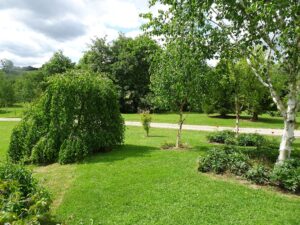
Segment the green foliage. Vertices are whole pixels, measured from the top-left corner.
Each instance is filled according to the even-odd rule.
[[[32,173],[26,169],[24,167],[12,164],[6,164],[0,166],[0,205],[1,209],[0,216],[0,223],[3,224],[7,223],[12,224],[40,224],[39,222],[48,218],[49,214],[49,208],[51,203],[51,199],[49,194],[43,187],[39,186],[36,180],[32,177]]]
[[[218,174],[221,173],[225,172],[227,170],[228,156],[224,151],[220,149],[215,148],[211,150],[210,151],[205,158],[203,157],[199,159],[199,165],[198,170],[202,172],[214,172]]]
[[[145,130],[147,138],[149,135],[150,126],[152,119],[151,115],[149,111],[143,111],[141,114],[141,122],[144,130]]]
[[[237,145],[237,141],[235,136],[230,136],[226,138],[225,139],[224,144],[227,145]]]
[[[10,159],[15,162],[28,161],[44,164],[56,162],[65,163],[75,162],[83,159],[87,154],[112,147],[123,142],[124,123],[119,110],[118,97],[116,90],[112,82],[108,79],[97,76],[88,72],[78,71],[71,71],[61,75],[52,77],[49,81],[48,86],[46,91],[39,101],[33,105],[31,109],[26,112],[22,121],[17,125],[12,134],[8,154]]]
[[[246,134],[239,134],[238,138],[237,136],[237,141],[239,146],[256,146],[258,147],[266,144],[267,142],[266,138],[261,135],[257,134],[248,134],[244,133]]]
[[[266,138],[261,135],[257,134],[239,134],[237,138],[234,132],[229,130],[225,130],[223,131],[219,131],[212,133],[210,133],[207,137],[208,141],[212,143],[220,143],[230,145],[248,146],[252,146],[261,147],[263,146],[268,147]]]
[[[15,95],[15,91],[13,87],[13,80],[10,79],[6,76],[0,71],[0,107],[13,105],[16,101]]]
[[[268,169],[262,165],[257,165],[249,170],[245,175],[246,178],[251,181],[257,184],[268,184],[270,180],[270,173],[269,169]]]
[[[252,159],[256,161],[259,161],[264,162],[270,164],[274,164],[276,161],[278,154],[278,146],[277,142],[271,143],[273,142],[267,142],[267,143],[261,146],[258,146],[254,148],[250,147],[251,148],[243,148],[243,152],[249,156]]]
[[[240,152],[236,151],[228,155],[228,169],[231,173],[236,175],[238,176],[242,176],[250,169],[251,163],[250,165],[250,160],[248,156]]]
[[[72,63],[71,59],[65,56],[61,50],[55,52],[49,61],[42,65],[42,70],[45,74],[47,76],[63,73],[70,69],[72,69],[75,67],[75,63]]]
[[[223,131],[219,131],[211,133],[208,135],[207,136],[208,141],[210,142],[221,143],[225,143],[227,139],[229,141],[227,142],[232,142],[232,140],[233,140],[235,136],[235,132],[229,130],[225,130]]]
[[[181,112],[188,107],[197,107],[201,102],[203,100],[208,80],[206,76],[207,67],[199,54],[188,46],[188,44],[180,41],[175,41],[167,45],[166,50],[162,51],[157,54],[151,67],[151,83],[150,87],[154,95],[152,100],[154,105],[163,109],[168,109],[175,112]]]
[[[221,173],[228,171],[236,175],[240,176],[244,174],[249,170],[250,166],[250,162],[248,157],[240,152],[236,149],[231,146],[225,146],[225,148],[214,148],[210,149],[210,150],[206,156],[202,157],[199,159],[198,170],[202,172],[213,172],[218,174]]]
[[[137,112],[139,108],[144,108],[150,106],[146,100],[146,96],[149,92],[150,75],[149,70],[152,57],[159,48],[156,42],[147,36],[143,35],[135,38],[128,38],[121,34],[112,44],[108,44],[105,38],[98,38],[92,41],[89,49],[80,61],[79,66],[81,68],[89,69],[95,72],[105,72],[114,82],[119,87],[121,110],[123,112]]]
[[[59,161],[62,165],[63,164],[71,163],[75,161],[80,161],[85,158],[88,154],[87,144],[83,142],[85,141],[84,138],[76,136],[72,136],[70,137],[64,141],[60,149],[59,156]]]
[[[271,179],[274,184],[279,186],[284,189],[293,192],[299,192],[300,190],[300,163],[298,158],[298,160],[294,159],[289,159],[282,163],[283,164],[275,165],[271,175]]]
[[[40,70],[36,71],[29,71],[16,78],[14,85],[14,88],[16,96],[16,100],[19,102],[31,102],[41,95],[42,91],[44,87],[43,86],[45,81],[45,77],[44,73]]]

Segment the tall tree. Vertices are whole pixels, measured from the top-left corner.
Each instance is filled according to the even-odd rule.
[[[4,75],[2,71],[0,71],[0,105],[1,107],[5,106],[10,106],[14,104],[15,102],[15,93],[13,87],[13,80],[9,79],[8,78],[8,77]]]
[[[55,75],[53,74],[63,73],[70,69],[72,69],[75,67],[75,63],[73,63],[69,57],[65,56],[61,50],[55,52],[48,62],[42,65],[42,70],[45,74],[46,76]]]
[[[179,41],[178,40],[169,43],[164,51],[158,53],[151,67],[151,89],[154,94],[153,102],[155,105],[169,109],[175,112],[179,115],[178,123],[179,127],[176,142],[176,148],[179,148],[181,143],[181,136],[182,126],[185,120],[184,113],[184,109],[189,106],[200,104],[203,99],[199,96],[204,96],[205,87],[207,86],[205,76],[207,69],[207,67],[200,56],[185,42]]]
[[[143,35],[135,38],[128,38],[121,34],[118,38],[109,44],[105,38],[98,38],[92,41],[88,51],[84,55],[79,64],[79,68],[85,68],[90,69],[95,72],[104,72],[119,86],[121,109],[122,112],[136,112],[140,108],[145,107],[145,98],[149,91],[150,76],[149,69],[152,57],[159,48],[158,44],[153,40],[147,36]]]
[[[292,149],[292,144],[294,140],[294,133],[296,114],[299,105],[300,79],[300,59],[299,55],[300,49],[300,1],[290,0],[257,1],[253,0],[245,1],[215,0],[209,1],[187,0],[178,1],[174,0],[150,0],[150,6],[154,6],[157,2],[170,6],[164,11],[162,9],[156,17],[149,13],[143,16],[151,20],[146,26],[150,27],[155,34],[170,36],[175,35],[177,30],[176,25],[184,26],[187,30],[197,27],[193,31],[198,35],[208,40],[202,44],[218,50],[226,51],[228,45],[233,45],[242,51],[257,78],[264,86],[268,88],[271,96],[282,116],[284,120],[284,128],[279,150],[278,162],[280,163],[289,157]],[[271,74],[271,68],[273,64],[279,64],[282,72],[282,76],[288,76],[287,95],[287,100],[282,98],[274,86]],[[264,51],[265,63],[261,64],[261,60],[259,60],[259,51]]]
[[[1,59],[1,63],[2,69],[6,74],[12,73],[14,69],[14,65],[12,61],[8,59]]]

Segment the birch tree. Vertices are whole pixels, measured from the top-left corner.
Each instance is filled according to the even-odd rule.
[[[289,158],[292,148],[292,144],[294,140],[294,131],[296,119],[296,113],[299,105],[300,75],[300,4],[300,0],[271,0],[273,1],[243,0],[234,1],[226,0],[213,0],[209,1],[187,0],[150,0],[150,6],[154,6],[157,3],[167,5],[166,10],[160,10],[157,16],[154,16],[150,13],[143,15],[150,20],[144,27],[156,35],[164,35],[168,37],[176,35],[176,25],[184,26],[187,30],[193,30],[195,36],[203,37],[201,44],[206,46],[210,49],[215,50],[220,52],[230,50],[227,46],[233,45],[240,50],[243,54],[258,80],[268,89],[271,96],[282,116],[284,121],[284,129],[279,149],[278,164]],[[273,80],[271,74],[271,67],[275,64],[279,65],[282,72],[282,76],[288,76],[287,100],[283,99],[279,94],[274,87]],[[263,64],[259,57],[262,50],[265,57]]]

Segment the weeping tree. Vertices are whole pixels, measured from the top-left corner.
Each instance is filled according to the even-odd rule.
[[[123,142],[124,132],[123,120],[120,113],[118,99],[118,95],[115,87],[110,80],[88,72],[78,71],[70,71],[63,74],[54,76],[49,80],[46,91],[42,96],[31,108],[25,115],[20,123],[14,129],[12,133],[8,155],[13,162],[29,162],[41,164],[47,164],[57,162],[64,164],[80,161],[93,152],[105,151]]]
[[[175,40],[167,44],[166,48],[157,54],[151,66],[151,83],[150,88],[154,95],[153,101],[154,105],[163,108],[176,112],[178,115],[178,122],[179,128],[177,133],[176,148],[180,148],[181,142],[181,138],[182,126],[185,120],[184,110],[188,109],[201,103],[201,98],[204,94],[206,83],[205,75],[208,68],[197,51],[194,50],[191,45],[179,40]]]
[[[196,36],[203,40],[200,44],[218,52],[231,50],[229,46],[233,45],[240,50],[247,59],[249,65],[257,78],[257,82],[261,82],[268,89],[273,101],[274,101],[284,120],[284,128],[279,150],[278,162],[280,163],[290,157],[292,146],[294,139],[294,133],[296,114],[299,105],[300,79],[300,60],[299,56],[300,48],[300,1],[290,0],[274,0],[270,1],[242,0],[237,1],[221,0],[202,1],[194,0],[150,0],[150,6],[160,3],[169,6],[164,10],[159,11],[157,17],[150,13],[142,15],[150,21],[145,25],[153,34],[167,36],[165,37],[177,36],[177,24],[180,27],[186,27],[187,35],[191,32]],[[272,65],[277,64],[281,71],[281,76],[287,76],[287,95],[284,99],[275,88],[271,72]],[[264,63],[260,60],[261,50],[264,54]]]

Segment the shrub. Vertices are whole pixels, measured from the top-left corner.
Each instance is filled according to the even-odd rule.
[[[268,184],[270,179],[270,174],[269,170],[262,165],[258,165],[258,166],[251,168],[246,174],[246,178],[254,183],[259,184]]]
[[[43,96],[25,114],[24,118],[13,131],[8,152],[9,158],[14,162],[28,161],[45,164],[59,161],[63,163],[73,162],[81,160],[88,154],[103,149],[108,149],[123,142],[124,132],[124,123],[119,110],[119,103],[116,88],[110,80],[88,72],[78,71],[70,71],[62,75],[58,75],[53,77],[49,80],[47,88]]]
[[[239,146],[260,146],[264,145],[267,141],[266,140],[262,135],[256,134],[240,134],[237,138],[237,142]]]
[[[277,185],[286,190],[293,192],[299,192],[300,190],[300,162],[294,159],[290,159],[288,160],[287,160],[281,164],[275,166],[272,172],[271,176],[271,180],[273,184]]]
[[[77,136],[73,136],[68,139],[65,140],[61,146],[59,154],[59,162],[62,164],[72,163],[84,159],[87,154],[88,154],[88,150],[86,146],[87,146],[84,142],[83,138]]]
[[[209,151],[207,155],[199,159],[199,163],[198,170],[202,172],[213,172],[218,174],[223,172],[228,171],[236,175],[240,176],[244,174],[249,170],[250,166],[250,162],[248,157],[240,152],[235,148],[231,146],[225,146],[223,149],[219,148],[214,148]]]
[[[228,170],[232,173],[238,176],[241,176],[245,174],[250,168],[251,167],[249,157],[239,152],[235,152],[233,153],[228,155]]]
[[[214,132],[208,135],[207,137],[209,141],[209,142],[222,143],[226,143],[224,142],[228,139],[232,139],[230,140],[234,139],[235,135],[236,134],[232,131],[228,130],[223,130],[225,131],[220,131]]]
[[[205,157],[203,157],[199,158],[198,165],[198,170],[202,172],[213,172],[219,174],[224,172],[227,170],[228,160],[229,162],[228,155],[224,150],[217,148],[212,148]]]
[[[147,138],[149,136],[150,124],[152,120],[152,118],[149,112],[150,111],[143,111],[141,114],[141,120],[144,131],[145,130]]]
[[[228,137],[227,139],[226,137],[224,144],[227,145],[237,145],[237,141],[235,137]]]
[[[251,159],[254,159],[260,161],[264,161],[264,162],[272,164],[276,162],[278,155],[278,144],[269,142],[268,142],[263,145],[255,148],[249,147],[251,148],[243,148],[243,152],[248,155]]]
[[[51,199],[48,192],[45,189],[38,185],[37,181],[33,178],[31,172],[21,166],[10,164],[6,164],[4,165],[0,165],[0,200],[1,204],[0,219],[0,224],[39,224],[39,222],[48,218],[49,214],[49,208],[51,203]]]

